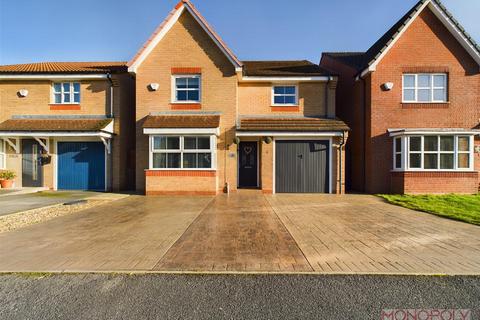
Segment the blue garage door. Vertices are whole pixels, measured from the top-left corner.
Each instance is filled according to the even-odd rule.
[[[105,149],[103,143],[99,142],[58,142],[58,179],[57,184],[58,189],[73,190],[90,190],[105,191]]]

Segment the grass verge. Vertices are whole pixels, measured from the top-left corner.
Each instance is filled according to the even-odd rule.
[[[411,209],[425,212],[437,215],[443,217],[460,221],[466,222],[471,224],[480,225],[480,195],[458,195],[451,194],[447,195],[377,195],[388,201],[389,203]]]

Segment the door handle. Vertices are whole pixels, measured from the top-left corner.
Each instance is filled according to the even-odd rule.
[[[300,159],[303,159],[303,154],[301,154],[299,155],[296,156]]]

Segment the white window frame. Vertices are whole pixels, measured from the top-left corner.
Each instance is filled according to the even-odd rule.
[[[196,104],[201,103],[202,99],[202,78],[200,74],[181,74],[176,75],[172,75],[171,80],[171,102],[177,104]],[[180,79],[178,78],[198,78],[199,80],[199,86],[198,90],[199,92],[199,96],[198,100],[177,100],[177,94],[176,79]],[[192,91],[196,91],[197,89],[192,88],[188,88],[186,89],[182,89],[180,90]]]
[[[81,102],[81,83],[77,81],[67,82],[69,81],[66,81],[62,82],[53,82],[51,88],[52,86],[51,103],[54,104],[80,104]],[[64,95],[65,93],[64,88],[64,84],[69,84],[70,91],[69,92],[70,98],[70,102],[65,102],[64,99]],[[59,102],[59,103],[55,101],[55,96],[56,94],[60,94],[61,98],[61,102]],[[55,89],[55,84],[60,84],[61,89],[60,92],[56,92]],[[78,94],[79,98],[79,102],[75,102],[74,99],[75,94]],[[78,84],[79,86],[79,91],[75,91],[74,88],[74,84]]]
[[[0,157],[2,160],[1,164],[3,164],[4,165],[0,165],[0,170],[2,170],[6,169],[6,143],[4,139],[0,139],[0,147],[1,145],[0,153]]]
[[[217,143],[215,135],[189,134],[182,135],[174,134],[159,134],[155,135],[150,135],[149,142],[149,170],[168,171],[173,171],[171,170],[180,171],[209,171],[217,169],[216,164]],[[183,155],[190,153],[211,153],[211,168],[183,168]],[[154,168],[153,163],[153,155],[156,153],[180,153],[180,168]],[[184,137],[210,137],[210,149],[184,149]],[[179,149],[154,149],[154,137],[179,137]]]
[[[298,84],[273,84],[271,88],[271,105],[274,106],[298,106]],[[296,101],[292,104],[288,103],[281,104],[283,103],[275,103],[275,97],[277,96],[294,96]],[[295,89],[295,94],[275,94],[275,88],[277,87],[294,87]]]
[[[448,75],[447,73],[406,73],[402,75],[402,103],[448,103],[448,90],[449,86]],[[418,91],[422,89],[427,89],[431,90],[431,95],[429,101],[418,101]],[[430,76],[430,87],[418,87],[418,76]],[[445,79],[445,87],[435,87],[434,82],[434,76],[443,76]],[[443,100],[435,100],[434,97],[435,97],[434,93],[436,89],[444,89],[445,93]],[[415,82],[414,87],[406,87],[405,80],[406,76],[412,76],[415,78]],[[415,96],[414,100],[405,100],[405,90],[414,90]]]
[[[437,172],[459,171],[468,172],[474,170],[474,136],[466,134],[452,134],[438,133],[436,134],[414,135],[406,135],[398,137],[394,137],[393,150],[393,171],[414,171]],[[441,154],[454,154],[454,164],[453,169],[440,169],[441,161]],[[454,137],[454,151],[441,151],[440,137],[444,137],[445,136]],[[425,136],[435,136],[439,140],[437,141],[438,147],[437,151],[425,151],[424,140]],[[437,165],[436,169],[424,169],[424,154],[437,154]],[[399,137],[402,142],[402,164],[401,168],[396,167],[395,157],[396,155],[396,144]],[[469,151],[458,151],[458,139],[461,137],[469,137]],[[458,165],[458,154],[469,154],[469,164],[468,168],[460,168]],[[420,151],[410,151],[410,139],[416,137],[421,138],[421,146]],[[420,154],[420,168],[415,168],[410,166],[410,154]]]

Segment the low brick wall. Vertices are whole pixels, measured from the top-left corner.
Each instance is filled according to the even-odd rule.
[[[184,171],[168,170],[164,171],[150,170],[145,170],[146,182],[146,195],[217,195],[217,172],[210,170],[188,170]]]
[[[391,193],[398,194],[446,194],[450,193],[469,194],[473,194],[478,193],[478,187],[479,176],[478,172],[391,172]]]

